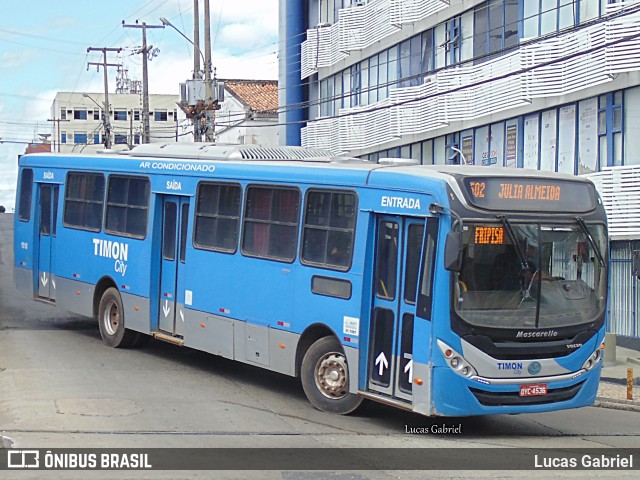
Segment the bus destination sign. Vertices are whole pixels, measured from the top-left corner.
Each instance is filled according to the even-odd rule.
[[[594,187],[588,183],[554,179],[525,179],[509,177],[466,177],[463,181],[464,190],[469,201],[475,207],[491,210],[584,212],[592,211],[596,206],[596,200]]]
[[[504,227],[480,226],[475,226],[474,239],[474,243],[480,245],[500,245],[504,244]]]

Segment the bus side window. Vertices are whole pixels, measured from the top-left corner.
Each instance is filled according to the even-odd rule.
[[[101,230],[102,225],[104,198],[105,182],[104,176],[100,174],[76,172],[70,172],[67,176],[65,190],[65,200],[63,217],[65,226],[78,229],[93,231],[97,232]]]
[[[249,186],[247,190],[245,212],[243,226],[242,251],[244,255],[290,262],[294,260],[296,255],[297,237],[299,220],[300,192],[295,188],[264,186]]]
[[[305,213],[303,225],[303,234],[301,258],[301,263],[305,264],[346,271],[351,267],[356,216],[356,193],[313,189],[308,191],[305,203]]]
[[[200,183],[198,190],[197,205],[196,209],[194,247],[202,249],[230,253],[235,253],[237,249],[240,212],[241,186],[236,184]]]
[[[147,177],[131,177],[111,175],[108,181],[108,186],[105,231],[112,234],[140,238],[146,237],[148,216],[150,183]]]
[[[18,215],[20,220],[25,222],[30,220],[32,200],[33,184],[33,169],[23,169],[20,186],[19,206]]]

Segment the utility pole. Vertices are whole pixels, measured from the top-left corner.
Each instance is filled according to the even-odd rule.
[[[200,43],[199,22],[199,0],[194,0],[194,38],[193,42],[194,48],[194,65],[193,80],[200,80],[200,60],[201,52],[199,47]],[[193,120],[194,132],[194,142],[202,142],[200,117],[196,116]]]
[[[194,51],[194,66],[193,79],[196,80],[200,79],[200,60],[201,52],[199,47],[200,43],[199,22],[199,0],[194,0],[194,37],[193,41]]]
[[[56,120],[55,115],[53,119],[47,119],[48,122],[53,122],[54,125],[57,132],[54,136],[54,141],[53,150],[56,151],[56,140],[57,142],[57,152],[60,153],[60,122],[68,122],[71,120],[67,119],[57,119]]]
[[[105,91],[104,98],[104,109],[103,122],[105,133],[105,149],[110,149],[112,144],[111,139],[111,133],[110,112],[108,92],[108,76],[107,67],[122,67],[118,64],[111,64],[107,63],[107,52],[113,51],[118,53],[122,51],[122,48],[109,48],[105,47],[101,48],[88,47],[86,52],[97,51],[103,51],[103,63],[88,62],[87,69],[92,65],[97,66],[98,70],[102,65],[104,76],[104,87]]]
[[[212,89],[211,70],[212,70],[210,32],[210,15],[209,0],[204,0],[204,18],[205,30],[204,34],[205,50],[205,87],[206,129],[205,134],[207,142],[215,142],[214,109]]]
[[[153,45],[147,46],[146,37],[146,32],[147,28],[164,28],[164,25],[148,25],[144,22],[130,25],[125,24],[123,19],[122,24],[124,28],[142,28],[142,48],[136,52],[143,55],[143,67],[142,104],[142,118],[143,128],[142,143],[150,143],[150,132],[149,109],[148,74],[148,70],[147,63],[149,54]]]

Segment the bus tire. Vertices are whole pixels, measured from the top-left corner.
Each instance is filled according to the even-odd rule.
[[[119,348],[125,348],[133,345],[137,340],[139,333],[125,328],[124,311],[120,294],[117,289],[112,287],[107,289],[103,294],[100,301],[98,312],[98,317],[100,332],[103,342],[110,347]]]
[[[340,343],[334,336],[326,336],[314,342],[304,355],[301,368],[301,381],[303,389],[310,403],[317,409],[324,412],[343,414],[349,414],[356,410],[362,402],[363,398],[349,392],[349,375],[347,361]]]

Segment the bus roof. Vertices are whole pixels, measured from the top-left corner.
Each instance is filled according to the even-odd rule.
[[[144,144],[127,151],[117,152],[106,151],[98,154],[64,154],[48,153],[24,155],[21,159],[21,166],[58,167],[73,169],[105,170],[105,162],[114,162],[108,170],[123,172],[198,175],[209,177],[196,169],[180,171],[146,169],[141,167],[145,160],[154,161],[214,164],[223,169],[223,164],[243,166],[236,173],[246,177],[245,168],[250,166],[260,178],[267,175],[274,167],[286,170],[286,174],[294,174],[290,181],[301,181],[310,175],[309,169],[328,173],[326,180],[330,182],[338,178],[342,178],[341,184],[366,185],[384,188],[389,187],[391,178],[400,179],[392,186],[407,190],[420,190],[424,188],[424,180],[447,182],[458,194],[461,181],[467,177],[496,176],[518,178],[550,178],[549,172],[518,168],[465,165],[419,165],[416,160],[391,158],[384,158],[375,163],[363,159],[333,155],[329,150],[290,146],[234,145],[184,142],[179,143]],[[587,179],[566,174],[552,174],[554,179],[591,182]]]

